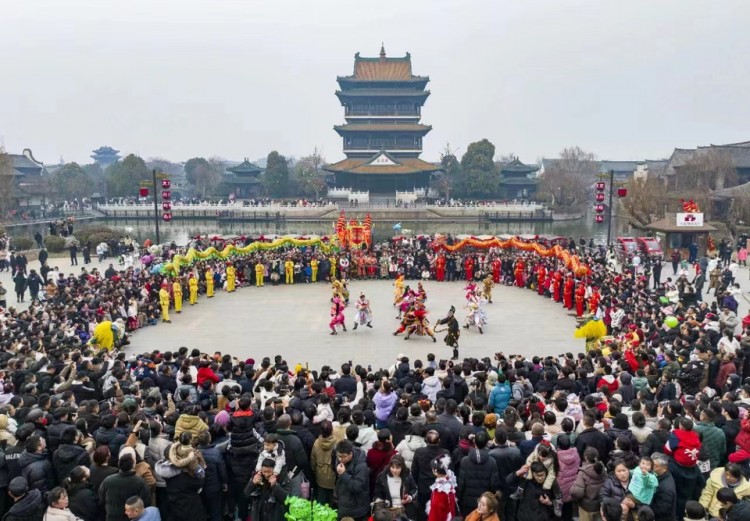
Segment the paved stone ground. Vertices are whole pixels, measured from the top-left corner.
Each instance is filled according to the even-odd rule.
[[[392,305],[393,293],[390,281],[354,281],[350,284],[351,302],[345,313],[348,331],[334,336],[329,334],[330,290],[327,284],[301,284],[242,288],[234,294],[219,292],[214,299],[201,298],[198,305],[185,308],[180,316],[171,312],[172,323],[146,328],[134,335],[130,349],[138,352],[152,349],[173,350],[181,346],[195,347],[208,352],[219,350],[242,358],[281,355],[292,365],[298,362],[318,368],[324,364],[339,364],[348,360],[377,367],[389,365],[402,351],[412,359],[423,359],[431,352],[438,358],[450,358],[452,352],[442,341],[444,334],[438,334],[436,344],[428,337],[413,336],[407,341],[392,335],[399,325],[396,309]],[[527,355],[542,354],[546,355],[582,349],[584,342],[571,338],[575,320],[562,308],[530,291],[496,286],[492,303],[486,306],[490,322],[482,335],[474,328],[461,331],[460,356],[491,357],[497,351]],[[429,317],[432,323],[444,316],[451,305],[457,307],[457,319],[463,320],[464,283],[426,282]],[[352,329],[355,311],[353,300],[363,291],[370,300],[373,313],[373,328]]]
[[[210,352],[217,350],[242,358],[283,355],[291,365],[299,362],[317,368],[325,364],[339,364],[350,359],[356,363],[388,366],[401,351],[413,359],[425,359],[427,353],[434,352],[438,359],[450,357],[451,351],[442,343],[443,333],[435,344],[427,337],[413,336],[408,342],[391,334],[398,327],[397,312],[392,306],[393,288],[390,281],[353,281],[350,286],[352,302],[346,311],[348,332],[333,336],[328,334],[330,286],[326,284],[242,288],[232,295],[219,291],[214,299],[201,298],[198,305],[192,308],[186,305],[182,314],[172,313],[172,323],[143,328],[134,335],[128,351],[139,352],[153,349],[172,350],[184,346]],[[492,304],[486,306],[489,322],[483,336],[476,329],[462,330],[460,356],[490,357],[497,351],[527,355],[556,355],[568,351],[576,352],[583,349],[583,341],[572,338],[575,319],[560,306],[527,290],[496,286]],[[451,305],[456,306],[459,321],[465,316],[463,283],[441,283],[427,281],[429,317],[433,323],[444,316]],[[354,316],[353,300],[364,291],[372,303],[374,329],[351,330]],[[68,258],[50,259],[50,265],[59,267],[65,273],[79,273],[81,266],[71,267]],[[10,273],[2,272],[0,280],[8,290],[8,305],[16,305]],[[750,290],[747,269],[741,268],[737,278],[745,291]],[[95,260],[90,266],[105,270],[111,260],[100,264]],[[749,306],[741,300],[739,316],[745,316]],[[38,261],[31,261],[30,268],[39,269]],[[665,265],[663,276],[671,272],[671,267]]]

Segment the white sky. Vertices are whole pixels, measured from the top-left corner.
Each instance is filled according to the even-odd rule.
[[[0,0],[0,139],[11,153],[30,147],[39,161],[55,163],[60,159],[88,163],[90,151],[103,144],[147,157],[161,156],[177,162],[198,155],[256,159],[275,149],[285,155],[302,156],[321,146],[329,162],[342,159],[341,140],[331,127],[343,122],[343,110],[334,94],[337,75],[351,74],[354,52],[376,57],[382,40],[390,57],[411,51],[414,73],[432,78],[422,121],[435,127],[425,139],[423,159],[436,160],[447,141],[462,154],[469,143],[486,137],[496,145],[498,154],[514,152],[527,162],[554,155],[565,146],[578,145],[605,159],[667,158],[673,148],[750,140],[749,0],[698,1],[690,0],[523,0],[384,0],[366,1],[206,0]]]

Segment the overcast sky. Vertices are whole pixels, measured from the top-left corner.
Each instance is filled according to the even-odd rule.
[[[654,159],[669,156],[673,148],[750,140],[750,30],[750,1],[636,0],[621,1],[379,0],[364,1],[150,0],[0,0],[0,141],[12,153],[29,147],[42,162],[73,161],[88,163],[91,149],[108,144],[124,152],[181,161],[197,155],[257,159],[272,150],[300,157],[320,146],[329,162],[343,158],[341,140],[331,127],[343,122],[343,109],[334,95],[337,75],[352,74],[354,52],[376,57],[383,41],[389,57],[411,52],[414,73],[431,79],[422,121],[435,127],[425,138],[423,159],[436,160],[447,142],[462,153],[470,142],[488,137],[500,153],[514,152],[527,162],[556,155],[565,146],[578,145],[604,159]]]

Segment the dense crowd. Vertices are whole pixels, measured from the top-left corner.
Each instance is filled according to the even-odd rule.
[[[198,262],[177,279],[167,279],[153,268],[182,249],[174,245],[144,255],[147,267],[81,268],[80,274],[46,273],[27,310],[5,308],[0,316],[0,510],[7,520],[156,520],[284,519],[287,496],[310,496],[337,509],[339,519],[388,521],[397,518],[444,521],[458,515],[472,521],[613,520],[750,520],[750,326],[736,317],[738,292],[733,280],[721,278],[711,302],[686,295],[686,285],[701,289],[700,273],[694,281],[678,271],[664,280],[640,265],[613,271],[604,248],[576,246],[589,270],[572,273],[561,259],[515,250],[445,251],[425,237],[378,243],[371,251],[325,254],[314,248],[259,253],[224,261]],[[389,367],[370,368],[355,364],[310,369],[266,352],[245,360],[205,348],[125,354],[129,333],[167,319],[170,309],[181,310],[182,296],[259,285],[276,273],[278,283],[319,282],[352,277],[488,280],[553,299],[580,315],[583,325],[601,322],[608,334],[589,337],[585,353],[527,357],[502,352],[452,361],[432,354],[419,361],[401,353]],[[712,263],[726,270],[732,260],[705,259],[705,274]],[[196,240],[190,245],[204,249],[210,241]]]

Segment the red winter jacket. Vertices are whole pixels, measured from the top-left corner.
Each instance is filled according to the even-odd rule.
[[[198,369],[197,376],[197,383],[200,388],[204,381],[211,381],[214,383],[219,383],[219,377],[208,367],[202,367]]]
[[[430,503],[430,509],[428,517],[428,521],[449,521],[456,515],[456,499],[454,491],[448,492],[444,492],[439,490],[433,489],[431,494]]]
[[[665,447],[667,454],[672,455],[676,463],[684,467],[696,467],[701,446],[701,442],[698,433],[694,431],[688,431],[681,429],[676,429],[671,432]]]
[[[744,419],[741,423],[741,429],[737,436],[735,440],[737,448],[750,452],[750,417]]]

